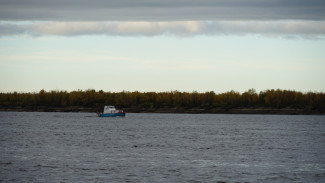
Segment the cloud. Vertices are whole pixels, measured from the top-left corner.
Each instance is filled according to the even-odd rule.
[[[35,36],[44,36],[48,35],[61,36],[97,35],[118,36],[152,36],[167,35],[184,37],[188,36],[205,35],[246,35],[251,34],[269,36],[295,37],[316,38],[323,37],[325,34],[325,21],[182,21],[160,22],[143,21],[139,22],[131,21],[123,21],[119,22],[38,22],[22,23],[0,22],[0,36],[28,35]]]
[[[16,35],[23,34],[26,32],[27,27],[16,24],[8,23],[1,23],[0,21],[0,36],[12,35]]]
[[[15,21],[183,21],[192,20],[201,21],[210,20],[214,21],[225,20],[325,20],[325,0],[106,0],[49,0],[0,0],[0,20]]]
[[[21,35],[25,34],[35,36],[51,35],[64,36],[93,35],[126,36],[150,36],[163,35],[184,36],[207,35],[239,35],[256,34],[270,36],[299,37],[307,37],[316,38],[324,35],[325,9],[325,0],[107,0],[54,0],[0,0],[0,36],[17,35]]]

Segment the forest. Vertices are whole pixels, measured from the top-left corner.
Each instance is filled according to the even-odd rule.
[[[92,89],[87,90],[80,90],[68,92],[66,91],[48,91],[42,90],[38,92],[28,93],[11,92],[9,93],[0,93],[0,110],[19,109],[25,111],[77,111],[81,109],[85,109],[89,111],[100,111],[104,105],[114,105],[118,108],[127,110],[134,112],[141,111],[150,111],[154,112],[158,109],[183,109],[178,112],[185,112],[189,109],[199,109],[202,111],[208,111],[212,109],[252,108],[259,108],[278,109],[287,108],[298,109],[306,111],[316,111],[323,114],[325,110],[325,93],[319,92],[308,92],[304,93],[299,91],[274,89],[267,90],[257,93],[255,89],[250,89],[246,92],[240,93],[232,90],[224,93],[217,94],[212,91],[201,93],[195,91],[191,92],[170,91],[168,92],[140,92],[136,91],[132,92],[127,91],[117,92],[106,92],[102,90],[97,91]]]

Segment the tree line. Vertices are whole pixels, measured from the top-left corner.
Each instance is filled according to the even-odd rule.
[[[42,90],[38,92],[30,93],[20,93],[16,92],[4,93],[0,93],[0,104],[1,108],[36,106],[59,107],[78,106],[96,108],[101,108],[105,105],[114,105],[119,108],[197,108],[201,108],[205,109],[217,107],[227,107],[231,108],[238,107],[261,107],[282,108],[287,107],[318,110],[325,110],[325,93],[319,92],[310,92],[304,93],[299,91],[274,89],[262,91],[257,93],[255,89],[250,89],[246,92],[240,93],[232,90],[227,92],[217,94],[212,91],[201,93],[195,91],[191,92],[169,91],[171,92],[140,92],[136,91],[132,92],[127,91],[117,92],[106,92],[102,90],[97,91],[92,89],[84,91],[80,90],[68,92],[66,91],[48,91]]]

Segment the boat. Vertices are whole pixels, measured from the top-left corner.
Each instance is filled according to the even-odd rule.
[[[125,112],[122,110],[117,110],[114,106],[108,105],[110,106],[104,106],[104,110],[102,113],[98,113],[96,114],[100,117],[125,117]]]

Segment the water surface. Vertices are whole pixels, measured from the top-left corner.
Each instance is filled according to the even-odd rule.
[[[26,112],[0,112],[0,181],[9,182],[219,182],[325,182],[325,116],[253,115],[190,114],[129,114],[124,118],[100,118],[92,113],[48,113]]]

